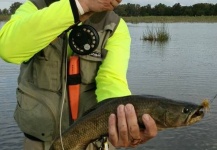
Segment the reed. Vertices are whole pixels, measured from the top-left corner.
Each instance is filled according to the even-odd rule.
[[[145,33],[143,33],[143,35],[142,40],[156,42],[154,41],[160,42],[164,42],[168,41],[170,37],[168,29],[165,23],[164,23],[162,24],[160,25],[162,26],[158,26],[156,27],[152,26],[151,28],[149,27],[148,26]]]

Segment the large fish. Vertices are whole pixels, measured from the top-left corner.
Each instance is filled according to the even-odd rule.
[[[137,115],[139,124],[141,128],[145,128],[142,121],[142,115],[145,113],[150,114],[153,119],[154,119],[159,130],[184,126],[190,125],[199,121],[203,118],[204,114],[204,110],[206,109],[207,105],[203,104],[199,105],[187,102],[177,101],[171,100],[166,98],[148,95],[143,96],[141,95],[133,95],[129,96],[108,99],[101,102],[96,105],[87,112],[72,125],[69,128],[69,129],[62,134],[62,142],[65,150],[85,150],[88,144],[96,140],[105,135],[108,135],[108,118],[111,113],[116,113],[116,108],[117,110],[118,105],[123,104],[125,105],[129,103],[133,104],[135,108]],[[60,137],[53,142],[50,150],[61,150],[61,142]]]

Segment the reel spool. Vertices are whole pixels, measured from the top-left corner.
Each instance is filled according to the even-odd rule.
[[[69,45],[73,51],[74,52],[80,55],[86,55],[90,54],[96,49],[99,44],[99,36],[97,32],[92,26],[88,25],[81,25],[73,28],[69,35]]]

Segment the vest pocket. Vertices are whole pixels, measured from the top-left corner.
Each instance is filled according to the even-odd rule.
[[[58,61],[47,61],[44,59],[35,59],[33,66],[33,78],[34,84],[38,87],[42,89],[44,89],[56,92],[57,91],[59,90],[61,86],[60,85],[60,72],[59,68],[60,68]]]
[[[52,110],[47,104],[43,103],[43,97],[41,97],[41,100],[35,98],[25,93],[18,89],[17,90],[17,100],[18,100],[14,116],[15,119],[22,132],[33,136],[43,141],[51,141],[56,133],[56,122],[53,111]]]
[[[101,59],[92,60],[91,60],[87,58],[91,58],[91,56],[87,56],[84,58],[85,57],[80,57],[80,68],[81,82],[84,84],[90,84],[95,82],[95,78],[97,75],[98,70],[101,63]]]

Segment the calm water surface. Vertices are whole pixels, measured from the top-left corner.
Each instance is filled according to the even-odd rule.
[[[138,24],[128,24],[132,38],[131,56],[128,74],[129,85],[133,94],[150,94],[162,96],[179,100],[189,101],[199,103],[205,98],[213,98],[217,93],[217,54],[217,24],[201,23],[177,23],[167,24],[167,25],[171,38],[168,42],[163,44],[147,42],[140,40],[147,27],[160,26],[159,24],[149,24],[142,23]],[[162,131],[158,133],[158,136],[147,143],[135,149],[139,150],[145,149],[150,150],[217,150],[217,100],[212,103],[210,112],[205,117],[202,121],[194,125],[187,127]],[[19,72],[19,66],[17,65],[5,63],[0,59],[0,144],[0,150],[18,150],[22,149],[23,136],[16,124],[13,118],[13,113],[16,104],[15,93],[17,76]],[[4,23],[0,23],[0,26]]]

